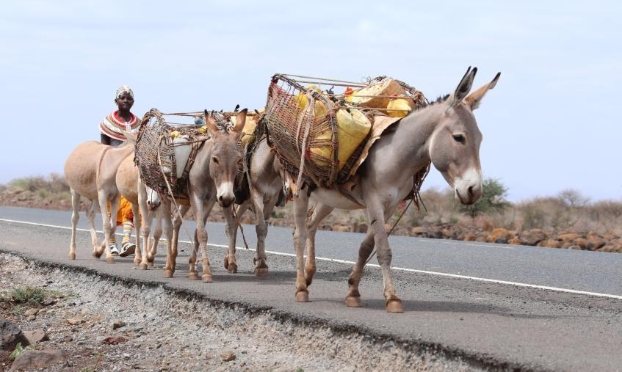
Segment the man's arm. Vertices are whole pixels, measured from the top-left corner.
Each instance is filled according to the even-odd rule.
[[[107,145],[111,145],[111,137],[103,133],[101,133],[101,143]]]

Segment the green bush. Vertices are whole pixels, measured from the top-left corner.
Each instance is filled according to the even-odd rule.
[[[460,212],[468,214],[472,218],[482,214],[500,213],[511,204],[505,200],[508,190],[499,180],[491,178],[486,178],[483,182],[483,192],[481,198],[476,203],[466,206],[460,204],[458,208]]]

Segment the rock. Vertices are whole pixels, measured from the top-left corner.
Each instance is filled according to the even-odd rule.
[[[108,336],[110,337],[106,337],[102,342],[103,343],[113,345],[126,342],[127,340],[125,337],[121,336]]]
[[[0,350],[3,350],[12,352],[15,348],[18,343],[21,343],[21,346],[24,347],[30,344],[28,340],[21,330],[18,326],[0,317]]]
[[[462,240],[465,241],[476,241],[477,237],[475,233],[471,232],[467,232],[466,235],[465,233]]]
[[[606,242],[605,240],[600,237],[596,235],[588,235],[586,244],[585,249],[592,251],[598,250],[604,246],[605,246]]]
[[[546,240],[548,237],[546,233],[541,229],[533,229],[526,231],[524,231],[519,234],[520,244],[525,245],[531,246],[535,246],[542,241]]]
[[[352,232],[362,233],[366,233],[368,229],[368,225],[366,223],[354,222],[352,225]]]
[[[44,330],[40,329],[39,330],[29,331],[25,331],[23,332],[25,336],[28,340],[30,344],[36,344],[36,343],[49,340],[49,337]]]
[[[583,238],[576,238],[573,243],[581,249],[583,249],[581,250],[587,249],[587,243],[588,243],[587,239]]]
[[[561,233],[557,235],[557,239],[562,242],[565,243],[573,242],[576,239],[580,238],[580,235],[576,233],[568,232],[564,233]]]
[[[438,239],[442,238],[442,235],[440,231],[440,227],[439,229],[433,227],[421,226],[417,226],[412,228],[410,232],[411,236],[415,236],[425,238],[429,238]]]
[[[84,319],[78,318],[71,318],[66,320],[68,324],[73,325],[77,325],[81,324],[85,322]]]
[[[48,350],[27,350],[17,357],[17,358],[12,365],[10,371],[31,371],[36,369],[40,369],[48,367],[54,364],[62,363],[69,357],[69,353],[66,351],[54,349]]]
[[[39,311],[40,310],[35,308],[31,308],[27,310],[26,310],[24,314],[24,315],[28,317],[31,316],[36,315]]]
[[[446,239],[454,239],[456,234],[454,232],[451,228],[443,228],[441,231],[441,235]]]
[[[123,327],[127,324],[122,320],[115,320],[113,324],[113,330],[115,330],[119,328]]]
[[[233,352],[229,351],[220,355],[221,360],[225,362],[227,362],[232,361],[236,359],[236,355]]]
[[[347,226],[339,224],[335,224],[331,226],[331,230],[333,231],[340,232],[349,232],[350,230],[351,229]]]
[[[514,237],[514,234],[504,228],[495,228],[489,235],[487,239],[489,242],[505,244]]]

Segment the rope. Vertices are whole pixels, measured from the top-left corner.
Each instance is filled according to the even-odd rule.
[[[404,210],[404,211],[398,218],[390,230],[387,234],[387,238],[390,236],[399,222],[404,215],[406,211],[412,203],[414,199],[413,197],[409,202]],[[375,247],[374,249],[368,258],[365,263],[366,266],[375,255],[376,251]]]
[[[414,182],[412,192],[412,196],[409,202],[402,213],[395,222],[390,230],[387,234],[387,238],[390,236],[401,219],[405,214],[407,210],[414,201],[419,212],[420,210],[420,204],[423,206],[424,210],[428,211],[420,196],[420,189],[424,180],[428,174],[430,169],[430,164],[427,164],[424,168],[417,172],[414,176]],[[370,256],[366,261],[365,265],[372,259],[376,252],[375,248],[370,255]]]
[[[331,84],[324,84],[327,85],[339,85],[337,84],[332,84],[332,82],[340,83],[344,83],[356,86],[364,87],[368,84],[341,80],[324,78],[301,75],[285,74],[277,74],[279,75],[291,77],[296,77],[306,79],[314,79],[317,81],[304,81],[298,80],[299,82],[312,83],[323,84],[323,82],[331,82]]]
[[[240,232],[241,232],[245,248],[246,249],[248,250],[249,248],[248,244],[246,240],[243,227],[239,219],[235,210],[235,208],[232,208],[232,215],[236,222],[238,227],[240,228]]]
[[[301,188],[303,173],[304,173],[305,157],[306,146],[310,131],[310,129],[313,119],[308,119],[310,120],[306,120],[304,131],[303,139],[301,147],[301,153],[299,169],[297,178],[296,183],[296,193],[300,192]],[[315,101],[312,96],[309,103],[305,109],[305,112],[310,112],[315,105]],[[299,133],[301,129],[302,121],[306,114],[302,114],[299,118],[297,131],[299,131],[296,138],[300,138]],[[310,96],[309,94],[306,95]]]

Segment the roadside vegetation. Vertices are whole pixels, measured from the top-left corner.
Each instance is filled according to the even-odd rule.
[[[513,203],[506,200],[508,189],[499,179],[485,178],[483,197],[472,206],[463,206],[455,201],[452,190],[427,189],[421,193],[419,209],[407,200],[403,202],[387,225],[392,234],[433,238],[529,245],[558,248],[593,250],[612,252],[622,252],[622,199],[593,201],[573,189],[564,190],[553,196],[543,196]],[[50,209],[71,210],[70,192],[63,176],[53,173],[48,176],[35,176],[16,179],[5,185],[0,185],[0,205]],[[366,218],[362,211],[344,211],[336,210],[324,220],[320,229],[338,231],[365,232],[367,228]],[[270,224],[280,226],[291,226],[291,202],[284,207],[275,209]],[[243,223],[252,223],[252,215],[248,212],[243,218]],[[210,220],[222,221],[221,213],[214,213]]]

